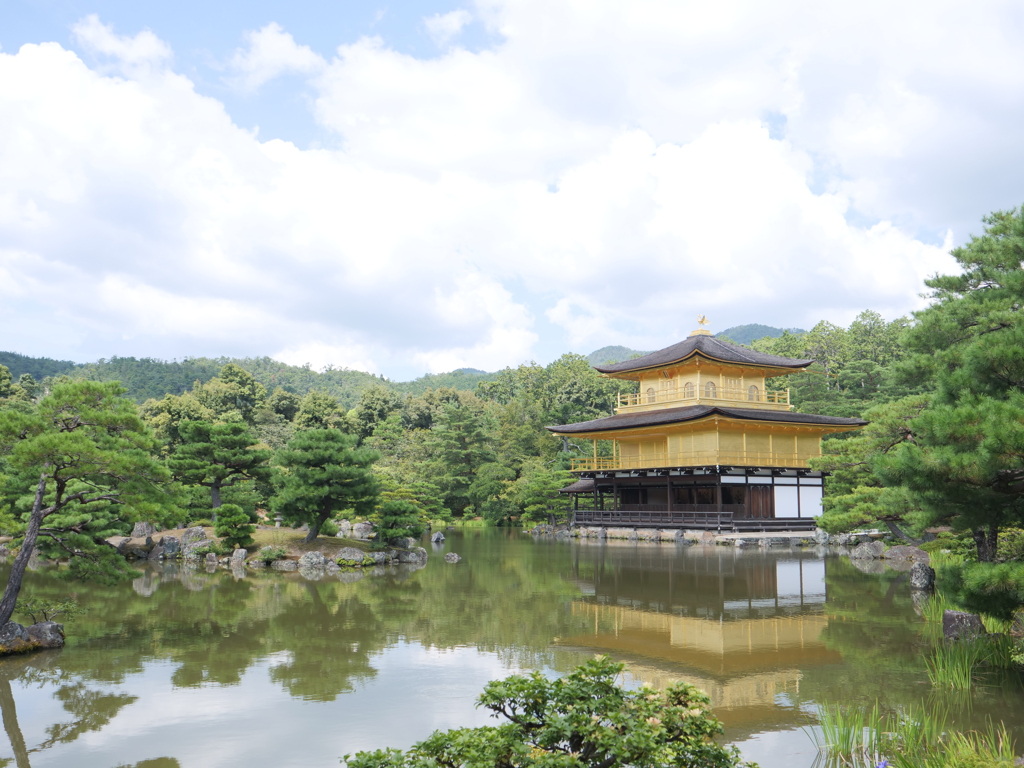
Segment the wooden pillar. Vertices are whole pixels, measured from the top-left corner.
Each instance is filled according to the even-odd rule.
[[[621,510],[621,505],[620,503],[617,485],[617,476],[613,474],[612,481],[612,494],[613,510],[617,511]]]
[[[598,459],[597,438],[592,439],[594,464],[593,467],[596,471],[597,467]]]

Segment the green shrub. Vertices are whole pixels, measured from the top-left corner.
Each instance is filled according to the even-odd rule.
[[[268,564],[274,561],[284,559],[288,551],[281,547],[267,546],[259,550],[254,557],[257,560]]]
[[[319,532],[319,535],[330,537],[335,537],[338,532],[338,524],[332,520],[327,520],[322,525]]]
[[[426,766],[492,766],[552,768],[624,768],[628,766],[699,766],[703,768],[726,768],[743,766],[734,747],[721,746],[714,739],[723,729],[710,712],[708,696],[688,683],[676,683],[659,692],[645,686],[628,691],[615,682],[624,667],[603,656],[583,663],[564,677],[552,680],[539,673],[516,675],[487,684],[477,704],[509,720],[501,725],[458,729],[446,732],[437,731],[405,752],[391,748],[344,757],[348,768],[422,768]]]
[[[420,508],[410,501],[402,500],[394,500],[384,503],[379,507],[376,517],[376,537],[375,546],[382,548],[392,545],[400,539],[411,537],[418,537],[424,532],[424,527],[420,520]]]
[[[225,504],[218,508],[217,521],[215,525],[215,532],[217,536],[222,538],[224,543],[230,548],[239,547],[248,547],[253,545],[252,533],[256,530],[249,516],[240,506],[233,504]]]

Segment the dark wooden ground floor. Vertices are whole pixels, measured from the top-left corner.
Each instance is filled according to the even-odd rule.
[[[690,470],[592,473],[562,491],[573,496],[573,517],[577,525],[701,529],[719,531],[756,531],[813,530],[816,526],[814,518],[821,513],[823,480],[820,472],[779,468],[724,468],[716,467]]]

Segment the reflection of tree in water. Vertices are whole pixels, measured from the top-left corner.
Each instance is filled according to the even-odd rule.
[[[89,688],[83,680],[66,672],[57,663],[60,652],[51,652],[15,659],[6,659],[0,662],[0,711],[5,729],[13,750],[15,763],[20,768],[30,767],[29,755],[62,744],[71,743],[84,734],[101,730],[126,706],[138,698],[124,694],[113,694],[99,689]],[[27,748],[18,720],[16,706],[11,683],[15,679],[24,684],[57,686],[54,696],[75,719],[70,722],[55,723],[46,729],[49,738],[32,748]]]

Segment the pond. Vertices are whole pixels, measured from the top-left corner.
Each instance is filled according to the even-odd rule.
[[[68,623],[65,649],[0,661],[0,706],[9,743],[0,749],[0,764],[89,768],[198,768],[202,766],[336,766],[344,753],[385,746],[405,747],[439,729],[493,722],[473,704],[486,681],[528,669],[559,674],[599,652],[628,663],[632,679],[659,685],[682,678],[708,691],[730,741],[763,767],[811,768],[817,755],[803,729],[818,703],[949,706],[962,724],[981,724],[989,715],[1006,720],[1021,743],[1024,700],[1019,680],[991,679],[970,698],[943,696],[931,690],[922,657],[934,636],[916,612],[906,574],[869,563],[866,574],[845,559],[801,551],[540,539],[514,529],[451,530],[421,570],[404,567],[377,575],[350,573],[309,582],[296,574],[189,571],[172,564],[149,568],[135,582],[109,587],[64,582],[45,570],[29,573],[28,591],[53,598],[74,592],[88,612]],[[448,550],[464,556],[458,565],[443,562]]]

